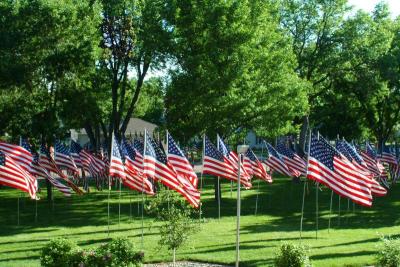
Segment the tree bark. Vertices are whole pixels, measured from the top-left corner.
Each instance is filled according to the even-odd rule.
[[[47,201],[49,202],[53,200],[53,198],[52,185],[48,179],[46,179],[47,196]]]
[[[304,115],[302,119],[303,120],[301,128],[298,151],[299,154],[302,158],[305,154],[305,146],[307,137],[307,133],[309,129],[309,119],[308,115]]]

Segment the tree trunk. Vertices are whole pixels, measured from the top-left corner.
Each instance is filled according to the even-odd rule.
[[[301,128],[300,136],[299,141],[298,151],[297,151],[302,158],[305,154],[305,146],[307,137],[307,133],[309,129],[309,119],[308,115],[304,115],[302,119],[303,120]]]
[[[93,132],[92,125],[88,122],[86,122],[84,127],[87,134],[89,138],[90,142],[91,145],[93,150],[96,150],[96,145],[97,139],[96,141],[95,134]]]
[[[51,202],[53,198],[52,185],[48,179],[46,179],[47,196],[48,203],[49,202]]]

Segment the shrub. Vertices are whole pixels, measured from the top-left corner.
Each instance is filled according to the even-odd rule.
[[[135,252],[134,246],[132,242],[125,238],[118,238],[108,243],[101,246],[96,250],[96,254],[99,256],[101,261],[105,263],[104,267],[105,266],[138,266],[142,263],[144,255],[143,252]]]
[[[76,244],[66,239],[62,238],[56,238],[58,239],[51,240],[43,249],[40,257],[40,261],[42,266],[51,267],[67,267],[71,266],[70,260],[72,255],[79,249]]]
[[[140,266],[143,261],[144,256],[143,252],[135,252],[133,243],[124,238],[117,238],[94,249],[84,250],[80,248],[74,243],[65,239],[56,239],[49,242],[42,250],[41,256],[40,258],[42,266],[49,267],[75,267],[113,267],[120,266],[124,267],[133,266]]]
[[[390,236],[386,237],[382,237],[381,240],[381,244],[380,244],[378,249],[377,250],[377,257],[376,255],[378,265],[384,267],[399,267],[400,265],[400,239],[398,238],[392,238]]]
[[[307,267],[312,266],[309,259],[308,255],[308,250],[305,246],[301,245],[296,245],[288,243],[285,243],[281,245],[280,250],[275,257],[275,261],[274,262],[276,267]]]

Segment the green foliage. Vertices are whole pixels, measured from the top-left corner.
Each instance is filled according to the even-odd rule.
[[[144,252],[136,252],[132,242],[125,238],[118,238],[104,244],[93,250],[84,250],[80,248],[74,243],[66,239],[59,238],[51,241],[43,248],[40,260],[42,266],[51,267],[79,267],[83,266],[90,267],[113,267],[122,266],[127,267],[140,266],[143,261]]]
[[[274,265],[277,267],[307,267],[312,266],[309,259],[308,255],[308,250],[305,246],[301,245],[296,245],[289,243],[285,243],[281,245],[280,250],[276,255]]]
[[[189,237],[196,229],[195,223],[191,216],[197,212],[183,200],[181,196],[171,190],[161,188],[157,193],[157,194],[149,203],[145,209],[151,214],[155,214],[157,219],[163,223],[160,228],[160,237],[159,244],[165,246],[170,250],[175,250],[182,246]]]
[[[43,249],[40,257],[41,265],[49,267],[66,267],[71,266],[71,260],[73,257],[73,261],[76,261],[75,253],[80,254],[77,250],[78,250],[78,246],[74,243],[66,239],[62,238],[58,238],[49,242]]]
[[[176,1],[177,9],[174,20],[175,48],[176,67],[171,72],[171,79],[166,92],[166,113],[167,125],[172,134],[182,141],[204,132],[212,136],[218,133],[227,137],[240,128],[253,130],[262,135],[275,135],[291,130],[293,117],[306,111],[306,84],[299,80],[294,72],[295,59],[290,50],[289,39],[285,37],[280,29],[276,14],[277,5],[263,1]]]
[[[393,238],[389,237],[382,237],[381,240],[381,244],[378,246],[377,251],[376,259],[377,259],[378,266],[387,267],[399,267],[400,265],[400,239],[398,238]]]

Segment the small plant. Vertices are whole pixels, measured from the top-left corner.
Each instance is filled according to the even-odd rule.
[[[146,209],[151,214],[155,214],[158,220],[163,222],[160,228],[160,232],[161,238],[159,242],[160,245],[165,246],[173,252],[173,262],[175,263],[176,250],[184,244],[188,239],[191,233],[195,232],[196,225],[192,217],[197,211],[190,206],[179,196],[175,192],[161,188],[156,196],[150,202]]]
[[[288,243],[283,243],[285,244],[282,244],[278,253],[276,254],[274,263],[276,267],[308,267],[312,266],[309,259],[308,255],[308,250],[305,246],[301,245],[296,245]]]
[[[400,265],[400,239],[398,238],[393,238],[389,236],[387,237],[381,237],[381,242],[378,246],[377,253],[377,257],[376,255],[378,265],[384,267],[399,267]]]
[[[40,257],[40,261],[42,266],[51,267],[68,267],[72,265],[70,261],[73,254],[79,250],[78,246],[74,243],[66,239],[62,238],[56,238],[58,239],[51,240],[43,249]]]

